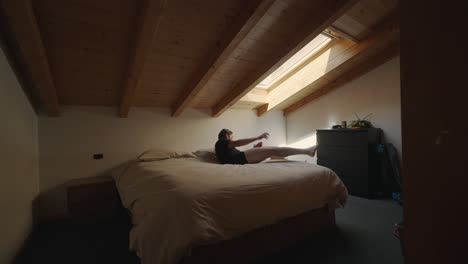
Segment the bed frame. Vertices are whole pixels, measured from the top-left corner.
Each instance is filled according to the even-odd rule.
[[[317,239],[336,229],[334,211],[326,207],[309,211],[294,217],[285,219],[277,223],[254,230],[233,239],[211,244],[194,246],[191,251],[181,262],[185,264],[202,263],[246,263],[259,258],[270,255],[275,252],[289,247],[301,241]],[[67,188],[68,208],[70,218],[78,223],[89,224],[110,221],[130,221],[127,213],[121,203],[114,181],[109,177],[73,181]]]

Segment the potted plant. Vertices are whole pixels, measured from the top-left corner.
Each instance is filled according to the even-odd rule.
[[[372,114],[373,113],[369,114],[362,119],[355,113],[354,113],[357,118],[357,120],[352,120],[350,123],[349,127],[353,128],[351,129],[367,128],[371,128],[372,126],[371,122],[368,120],[366,119],[372,115]]]

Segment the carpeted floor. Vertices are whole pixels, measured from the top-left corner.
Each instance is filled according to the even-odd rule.
[[[254,262],[259,264],[274,263],[314,263],[333,264],[337,263],[382,264],[388,263],[395,264],[403,263],[399,241],[392,235],[393,223],[400,221],[402,217],[402,207],[389,200],[369,200],[351,196],[345,209],[339,209],[336,214],[339,231],[335,234],[318,242],[310,242],[306,241],[296,246]],[[104,263],[123,264],[134,264],[139,263],[138,258],[127,250],[128,246],[128,227],[121,223],[109,224],[104,226],[86,227],[61,222],[44,225],[33,233],[32,239],[18,259],[17,263],[75,263],[100,264]]]
[[[402,218],[402,207],[396,203],[390,200],[370,200],[351,196],[345,208],[336,210],[336,218],[339,229],[338,233],[332,237],[323,240],[322,243],[312,242],[307,242],[264,259],[259,262],[259,264],[274,263],[305,263],[336,264],[340,263],[353,264],[353,263],[360,264],[397,264],[404,263],[399,240],[392,233],[394,223],[399,222]]]

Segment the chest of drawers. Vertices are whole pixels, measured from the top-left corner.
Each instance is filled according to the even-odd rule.
[[[317,130],[317,140],[318,144],[317,157],[317,164],[332,169],[341,179],[347,187],[350,194],[358,196],[372,198],[379,190],[379,184],[381,177],[381,164],[379,156],[375,152],[375,148],[381,141],[381,129],[375,128],[367,129],[329,129]]]

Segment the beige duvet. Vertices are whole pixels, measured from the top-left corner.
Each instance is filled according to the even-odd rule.
[[[344,204],[347,197],[347,190],[335,173],[324,167],[301,162],[282,162],[239,165],[222,165],[203,162],[195,158],[172,158],[164,160],[149,162],[131,162],[113,173],[123,204],[132,214],[133,227],[130,234],[130,248],[136,251],[143,264],[175,263],[188,253],[193,245],[213,242],[234,237],[258,227],[274,223],[284,218],[291,217],[312,209],[320,208],[327,204],[334,208]]]

